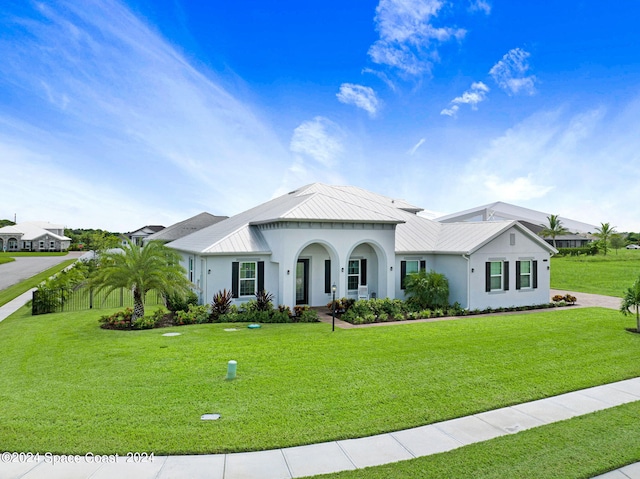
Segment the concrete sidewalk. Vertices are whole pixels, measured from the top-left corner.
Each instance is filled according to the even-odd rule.
[[[288,479],[374,466],[435,454],[593,412],[640,400],[640,377],[491,411],[420,427],[369,437],[257,452],[188,456],[165,456],[145,457],[107,456],[103,457],[47,455],[42,451],[38,457],[3,454],[0,463],[0,479],[100,479],[113,477],[143,479],[196,478],[225,479]],[[597,479],[640,479],[640,462],[602,475]],[[0,321],[24,305],[31,297],[31,292],[27,292],[0,308]],[[620,298],[611,298],[598,304],[595,298],[589,298],[589,306],[615,307]],[[580,297],[580,305],[587,306]],[[584,297],[584,293],[575,294]]]

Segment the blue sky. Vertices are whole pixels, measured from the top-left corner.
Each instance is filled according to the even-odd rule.
[[[527,2],[500,0],[425,0],[291,1],[87,0],[82,2],[9,0],[0,13],[0,218],[49,221],[75,227],[128,231],[146,224],[171,224],[203,211],[221,215],[232,215],[284,192],[315,181],[358,186],[446,214],[499,200],[591,223],[611,222],[620,231],[640,231],[640,62],[639,3],[623,1]]]

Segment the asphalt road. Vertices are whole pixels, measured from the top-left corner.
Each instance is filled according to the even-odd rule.
[[[0,291],[10,286],[33,276],[66,260],[79,258],[84,253],[80,252],[69,252],[69,254],[62,256],[47,256],[25,257],[16,257],[14,262],[0,264]]]

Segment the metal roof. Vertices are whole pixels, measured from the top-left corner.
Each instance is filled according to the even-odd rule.
[[[503,202],[497,202],[481,206],[436,218],[436,220],[445,223],[458,222],[504,220],[521,220],[536,225],[547,226],[550,214],[534,210]],[[598,226],[559,216],[563,226],[567,228],[570,232],[579,233],[591,233],[595,231]]]
[[[143,240],[146,242],[154,240],[167,241],[172,241],[188,235],[206,227],[228,218],[227,216],[216,216],[206,212],[204,212],[170,226],[148,236]]]
[[[270,247],[256,225],[286,221],[388,223],[396,225],[396,252],[445,253],[469,253],[480,247],[504,230],[518,224],[513,221],[500,222],[445,224],[414,214],[422,210],[402,200],[397,200],[354,187],[336,186],[315,183],[298,189],[170,243],[169,246],[182,251],[207,254],[250,253],[270,253]],[[547,248],[552,249],[544,241],[522,226],[517,226],[530,235]]]

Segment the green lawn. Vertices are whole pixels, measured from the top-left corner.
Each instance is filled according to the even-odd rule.
[[[12,257],[6,256],[2,255],[4,256],[0,256],[0,264],[3,264],[15,261],[16,260]]]
[[[157,454],[215,453],[275,448],[369,435],[417,426],[640,375],[640,336],[624,331],[635,322],[614,311],[597,308],[558,310],[532,314],[468,318],[434,323],[421,323],[331,332],[327,324],[264,325],[257,331],[238,325],[209,324],[131,332],[99,330],[97,319],[102,312],[63,313],[32,317],[23,309],[0,324],[0,409],[2,413],[0,436],[6,450],[66,453],[148,451]],[[238,380],[225,382],[226,364],[230,359],[238,360]],[[219,421],[200,421],[202,413],[221,413]],[[177,337],[162,337],[169,330],[183,333]],[[230,327],[240,328],[232,333],[223,330]]]
[[[530,479],[581,479],[590,478],[635,462],[640,461],[640,430],[637,426],[637,419],[640,414],[640,401],[607,410],[533,429],[516,434],[468,446],[449,452],[381,466],[314,477],[318,479],[412,479],[416,478],[427,479],[502,479],[507,478]]]
[[[37,286],[40,283],[56,273],[62,270],[77,260],[72,259],[63,261],[63,262],[19,283],[13,285],[3,290],[0,290],[0,307],[32,288]]]
[[[559,290],[582,292],[622,297],[627,289],[640,274],[640,250],[626,250],[612,251],[605,255],[570,257],[552,257],[551,262],[551,287]]]

